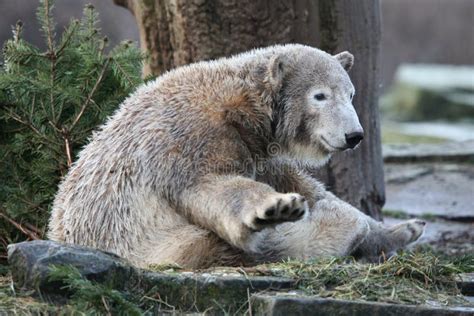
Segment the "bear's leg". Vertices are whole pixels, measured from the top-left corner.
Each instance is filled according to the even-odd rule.
[[[151,240],[145,241],[132,259],[135,264],[145,268],[151,265],[155,265],[176,264],[184,268],[193,269],[201,269],[213,266],[231,266],[242,265],[248,262],[244,253],[240,250],[231,246],[212,232],[195,225],[189,224],[182,224],[160,230],[151,236]]]
[[[345,202],[329,194],[328,198],[318,201],[305,219],[294,223],[285,223],[273,229],[262,232],[262,243],[258,246],[258,250],[263,256],[263,261],[272,261],[289,257],[300,259],[304,259],[322,256],[338,256],[351,255],[373,261],[398,249],[403,247],[419,238],[423,231],[424,222],[417,220],[412,220],[390,227],[386,227],[381,223],[376,221]]]
[[[302,220],[292,223],[285,223],[276,227],[262,232],[261,242],[258,246],[257,255],[258,261],[274,261],[288,258],[301,259],[308,259],[323,256],[344,256],[349,254],[361,244],[369,233],[370,229],[369,225],[364,217],[360,216],[361,212],[354,212],[351,206],[344,203],[340,203],[335,199],[324,199],[317,202],[314,207],[310,210],[309,215]]]
[[[327,193],[323,184],[318,181],[313,177],[296,161],[278,157],[267,160],[264,164],[260,166],[256,177],[257,181],[268,184],[278,192],[284,193],[291,192],[296,192],[307,198],[309,207],[313,207],[317,200],[321,199],[327,196]]]
[[[307,203],[304,197],[296,193],[278,193],[272,187],[245,177],[234,176],[209,175],[201,178],[198,184],[183,192],[180,196],[178,208],[191,222],[212,231],[231,245],[246,251],[252,251],[254,233],[268,227],[274,226],[281,223],[301,219],[307,210]]]
[[[64,226],[64,211],[61,207],[56,207],[51,214],[51,216],[49,220],[48,227],[49,229],[47,235],[48,239],[61,242],[64,242],[66,238]]]
[[[388,257],[397,250],[415,241],[420,237],[424,230],[425,222],[418,219],[407,220],[399,224],[388,227],[381,223],[376,221],[369,217],[367,217],[367,222],[369,223],[370,229],[369,233],[364,240],[351,254],[358,258],[362,258],[373,263],[379,261],[380,257]]]

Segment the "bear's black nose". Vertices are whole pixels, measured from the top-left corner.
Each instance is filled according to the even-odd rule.
[[[354,133],[345,134],[346,141],[347,147],[352,149],[358,145],[362,140],[364,136],[363,132],[352,132]]]

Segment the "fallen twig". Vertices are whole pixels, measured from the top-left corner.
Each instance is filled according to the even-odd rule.
[[[30,239],[35,240],[40,240],[41,238],[38,234],[33,231],[29,229],[28,229],[22,225],[6,215],[3,211],[0,211],[0,216],[3,218],[24,234],[28,236]]]

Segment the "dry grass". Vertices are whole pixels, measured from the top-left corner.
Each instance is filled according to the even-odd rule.
[[[298,261],[290,261],[257,267],[257,272],[288,277],[298,280],[299,288],[308,294],[342,299],[361,300],[409,304],[469,305],[468,301],[464,299],[456,285],[456,281],[458,273],[474,272],[474,255],[467,255],[462,257],[450,258],[436,255],[431,252],[407,252],[391,258],[380,264],[365,264],[357,262],[350,258],[342,259],[334,258],[304,262]]]
[[[298,289],[309,295],[352,300],[361,300],[405,304],[425,304],[445,306],[452,305],[473,306],[461,294],[457,286],[456,281],[460,273],[474,272],[474,254],[450,257],[440,253],[436,253],[426,247],[421,247],[414,252],[403,252],[378,264],[359,263],[352,258],[328,258],[305,261],[289,260],[279,263],[266,264],[248,268],[240,268],[220,267],[195,272],[206,272],[218,275],[241,274],[245,276],[276,276],[297,279]],[[178,266],[165,265],[151,267],[152,270],[167,273],[178,273],[185,270]]]
[[[458,257],[451,257],[435,254],[431,251],[423,250],[414,252],[406,252],[391,258],[380,264],[366,264],[355,261],[351,258],[330,258],[307,261],[289,260],[285,262],[261,265],[250,268],[236,268],[224,267],[205,271],[210,272],[232,274],[241,274],[245,276],[267,275],[291,278],[297,281],[297,288],[307,294],[341,299],[374,301],[407,304],[426,304],[443,306],[450,305],[472,306],[464,299],[456,285],[456,280],[459,273],[474,272],[474,254]],[[30,293],[14,292],[10,275],[0,275],[0,314],[25,315],[79,315],[93,311],[103,311],[103,304],[109,307],[117,307],[119,311],[134,311],[137,315],[141,300],[124,301],[120,293],[97,284],[93,284],[71,271],[57,270],[63,274],[61,277],[75,293],[67,306],[60,307],[42,302],[29,296]],[[184,270],[180,267],[173,264],[153,267],[159,271],[176,274]]]
[[[51,315],[49,314],[59,315],[64,314],[65,310],[59,307],[42,302],[28,295],[32,293],[21,293],[14,291],[12,284],[11,276],[9,274],[0,276],[0,315]]]

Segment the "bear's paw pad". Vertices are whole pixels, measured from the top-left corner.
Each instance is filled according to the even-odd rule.
[[[281,194],[279,193],[272,196],[265,201],[262,206],[257,208],[257,212],[252,225],[255,229],[262,229],[266,226],[279,224],[284,222],[300,220],[307,211],[308,207],[306,199],[299,194],[293,193]]]

